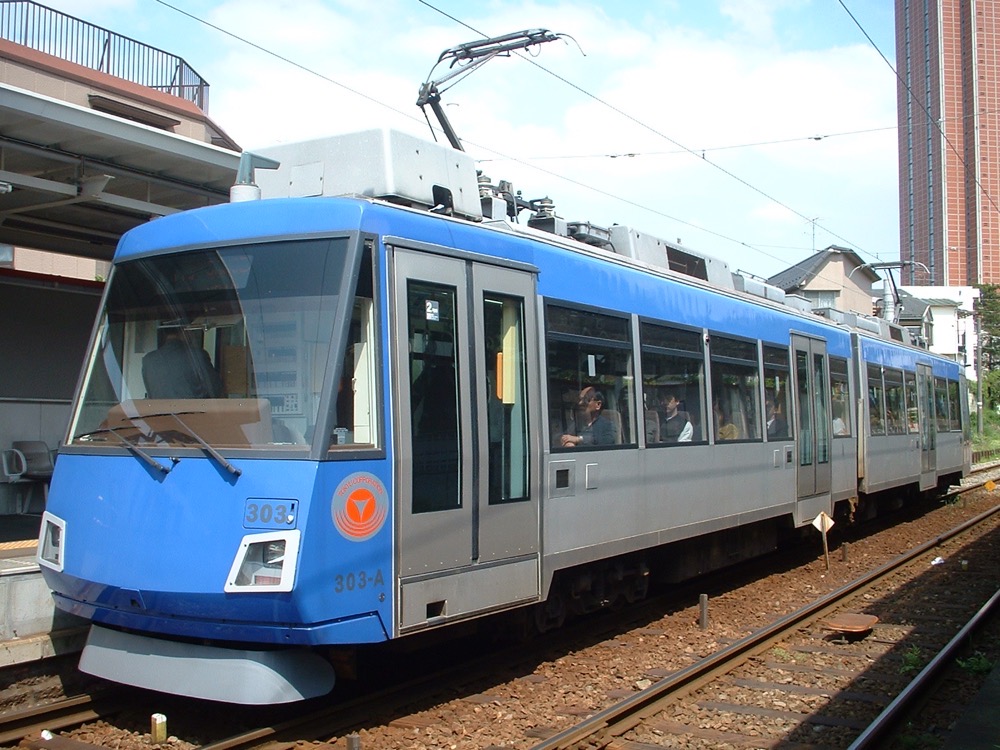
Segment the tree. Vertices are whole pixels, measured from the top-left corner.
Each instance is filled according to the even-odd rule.
[[[995,370],[983,373],[983,392],[984,410],[991,411],[996,411],[998,406],[1000,406],[1000,370]]]
[[[993,372],[1000,369],[1000,285],[985,285],[976,285],[980,292],[980,297],[976,302],[981,354],[979,365],[979,377],[983,379],[983,390],[984,406],[993,409],[1000,404],[1000,373]]]

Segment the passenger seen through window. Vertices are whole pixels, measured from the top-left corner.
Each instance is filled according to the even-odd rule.
[[[632,425],[634,379],[631,352],[631,330],[628,318],[601,314],[595,312],[552,304],[546,308],[549,421],[550,443],[555,450],[585,447],[636,446]],[[613,439],[608,442],[605,424],[611,424]],[[595,427],[595,412],[603,421]]]

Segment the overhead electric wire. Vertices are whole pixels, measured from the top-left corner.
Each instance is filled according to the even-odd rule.
[[[862,135],[890,130],[897,130],[897,125],[869,129],[817,135],[801,136],[765,141],[697,148],[692,150],[702,154],[710,152],[751,148],[811,141],[817,141],[844,136]],[[668,151],[643,151],[612,153],[575,154],[555,155],[536,155],[524,157],[533,160],[562,160],[634,158],[654,156],[667,156],[679,154],[689,154],[688,150],[679,148]]]
[[[934,126],[957,158],[966,176],[970,176],[980,191],[994,208],[1000,213],[1000,207],[989,192],[982,184],[975,170],[971,170],[959,151],[946,134],[939,121],[933,117],[927,107],[913,91],[891,62],[885,56],[865,29],[846,5],[844,0],[837,1],[851,19],[905,89],[910,97],[927,117],[927,124]],[[980,114],[989,114],[988,111]],[[963,115],[962,120],[967,119]]]
[[[567,176],[552,171],[498,151],[488,146],[467,140],[465,141],[504,160],[514,162],[585,189],[690,227],[755,251],[784,263],[788,261],[769,254],[746,242],[668,214],[660,210],[623,197]],[[420,118],[355,89],[289,58],[208,21],[165,0],[154,0],[158,3],[193,20],[228,36],[261,52],[335,85],[342,89],[419,123],[423,122]]]
[[[464,139],[468,143],[489,152],[502,159],[516,163],[585,189],[711,235],[761,254],[786,265],[786,260],[763,250],[758,246],[697,224],[679,218],[660,210],[544,168],[538,165],[505,154],[487,146]],[[198,23],[202,24],[239,42],[334,85],[348,92],[418,123],[423,122],[420,118],[351,87],[315,70],[174,5],[166,0],[154,0],[158,3]],[[687,153],[696,153],[617,108],[531,60],[527,60],[554,77],[589,97],[674,144]],[[809,222],[813,221],[773,198],[741,178],[712,163],[708,162],[738,181]],[[485,35],[467,24],[422,0],[417,0],[426,6],[478,34]],[[820,226],[824,231],[875,258],[880,257],[876,254],[861,250],[858,246],[824,227]]]
[[[279,60],[328,82],[348,92],[417,122],[422,122],[417,117],[338,81],[317,71],[252,41],[172,4],[166,0],[154,0],[158,3],[197,22]]]
[[[663,139],[711,166],[775,204],[807,221],[812,221],[807,216],[731,171],[714,162],[707,159],[697,151],[686,146],[654,127],[560,75],[550,70],[536,61],[522,55],[518,56],[580,93],[644,129]],[[421,4],[472,31],[485,37],[487,36],[484,32],[434,6],[429,0],[416,0]],[[876,253],[864,250],[861,246],[821,225],[822,229],[832,236],[855,248],[860,252],[880,260],[880,256]]]
[[[673,144],[683,151],[697,157],[757,193],[808,222],[814,223],[814,219],[808,217],[718,164],[706,159],[695,151],[689,148],[617,107],[586,90],[535,61],[519,55],[523,59],[574,89],[634,123]],[[764,251],[759,247],[744,241],[735,239],[707,229],[703,226],[683,221],[654,209],[648,209],[635,202],[611,194],[599,189],[591,188],[599,193],[607,195],[625,203],[636,206],[710,234],[720,237],[783,263],[788,261]],[[481,36],[488,37],[482,31],[431,4],[428,0],[416,0],[421,4]],[[823,226],[819,225],[828,234],[855,248],[858,253],[863,253],[881,262],[881,256],[867,250]],[[834,286],[846,289],[846,285],[838,280],[827,278],[821,273],[816,275]],[[537,166],[528,164],[533,168],[546,173],[552,173]],[[560,175],[553,175],[571,182],[580,183]],[[518,159],[517,163],[525,163]]]
[[[754,148],[810,141],[820,141],[838,137],[863,135],[899,129],[899,125],[893,125],[859,130],[791,137],[780,139],[695,148],[693,150],[699,153]],[[567,154],[559,155],[534,155],[523,157],[532,161],[634,158],[656,156],[666,156],[689,153],[682,148],[666,151],[627,151],[615,153]],[[977,116],[994,115],[1000,113],[1000,109],[995,110],[984,110],[975,114],[964,115],[959,118],[943,118],[938,122],[945,124],[958,120],[973,119]],[[478,159],[482,162],[492,161],[488,159]]]

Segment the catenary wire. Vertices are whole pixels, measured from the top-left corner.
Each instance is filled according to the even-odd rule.
[[[927,122],[937,129],[950,150],[954,153],[962,167],[964,174],[972,179],[981,193],[993,207],[996,211],[1000,212],[1000,207],[989,192],[982,184],[975,170],[971,170],[959,151],[943,129],[940,122],[934,118],[924,103],[913,91],[908,84],[878,47],[872,38],[847,6],[843,0],[838,0],[838,2],[874,49],[893,73],[899,82],[906,90],[910,98],[921,110],[927,118]]]
[[[759,246],[669,214],[661,210],[627,198],[515,157],[510,156],[484,145],[464,139],[468,143],[492,154],[500,159],[517,163],[544,174],[650,213],[670,220],[753,251],[786,265],[787,260],[764,250]],[[423,123],[420,118],[338,81],[305,65],[278,53],[181,8],[165,0],[154,0],[159,4],[252,48],[332,84],[348,92],[418,123]],[[462,25],[474,31],[470,26],[435,8],[422,0],[418,1]],[[833,236],[843,240],[848,244],[853,244],[823,227],[819,227]],[[600,100],[571,83],[565,82],[598,101]],[[810,223],[814,220],[805,217],[792,209],[788,208],[792,213],[802,216]],[[543,70],[562,80],[559,76],[538,65]],[[835,279],[825,279],[833,285],[839,285]],[[738,181],[745,182],[741,178],[735,177]],[[877,258],[880,256],[865,252]],[[691,154],[690,149],[683,149]],[[843,284],[839,283],[840,288],[844,288]]]
[[[668,136],[565,78],[549,70],[536,61],[518,53],[513,53],[579,92],[638,125],[673,144],[683,151],[700,159],[773,202],[810,223],[815,221],[773,197],[732,172],[719,165],[704,158],[703,154],[687,147]],[[758,246],[724,236],[700,226],[681,221],[684,224],[713,235],[721,237],[783,263],[788,262],[763,250]],[[438,8],[426,0],[417,0],[419,3],[477,34],[486,37],[485,33],[456,17]],[[821,229],[836,238],[877,260],[882,260],[879,255],[863,249],[855,243],[820,225]],[[639,204],[595,188],[589,187],[593,190],[676,221],[677,219],[655,209],[650,209]],[[846,284],[837,279],[832,279],[820,272],[814,276],[822,279],[832,286],[846,289]],[[553,175],[577,184],[584,184],[560,175]],[[535,165],[527,164],[531,167],[550,174],[554,174]],[[520,159],[515,161],[524,164]],[[891,270],[887,275],[891,276]]]
[[[700,154],[711,152],[771,146],[810,141],[817,141],[846,136],[862,135],[890,130],[897,130],[897,125],[844,132],[791,137],[782,139],[696,148],[692,150]],[[562,155],[533,155],[524,158],[534,160],[564,160],[634,158],[657,156],[666,156],[690,153],[685,149],[675,149],[667,151],[637,151],[614,153],[568,154]]]
[[[514,53],[526,61],[585,96],[607,108],[624,118],[704,162],[775,204],[806,221],[813,221],[809,217],[763,190],[747,180],[722,166],[705,158],[701,153],[682,144],[670,136],[566,78],[550,70],[533,59],[522,54]],[[435,6],[427,0],[416,0],[421,4],[472,31],[485,37],[485,33]],[[859,245],[825,227],[820,226],[824,231],[848,245],[869,256],[881,260],[878,254],[865,250]]]

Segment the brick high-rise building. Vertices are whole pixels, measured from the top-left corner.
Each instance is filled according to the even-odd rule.
[[[904,268],[903,277],[909,284],[954,285],[1000,282],[1000,0],[895,0],[899,128],[901,260],[923,263],[928,271],[915,264]]]

